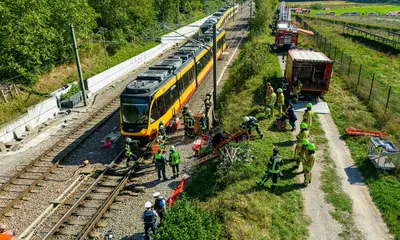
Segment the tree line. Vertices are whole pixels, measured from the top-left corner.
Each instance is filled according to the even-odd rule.
[[[165,23],[170,27],[177,27],[181,24],[194,20],[200,16],[211,13],[232,1],[226,0],[67,0],[0,0],[0,84],[20,83],[30,85],[36,82],[39,75],[48,71],[56,65],[73,61],[73,50],[71,44],[70,24],[74,24],[79,46],[95,39],[102,40],[98,36],[104,33],[106,41],[121,43],[141,41],[151,36],[158,36],[165,31],[160,23]],[[110,52],[115,52],[121,44],[113,44],[108,46]]]

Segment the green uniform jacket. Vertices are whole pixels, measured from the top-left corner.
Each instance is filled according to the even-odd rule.
[[[268,170],[271,173],[275,174],[280,172],[280,166],[283,165],[282,158],[282,157],[278,155],[279,156],[272,156],[269,163]]]
[[[305,154],[305,160],[303,164],[305,165],[303,165],[306,170],[311,171],[315,162],[316,156],[315,156],[316,154],[315,153],[311,155],[309,153],[308,155],[308,150]]]
[[[311,127],[312,125],[312,119],[314,115],[314,112],[310,111],[308,111],[304,113],[303,118],[303,122],[307,123],[308,127]]]
[[[179,152],[175,151],[171,153],[169,158],[170,162],[172,165],[176,165],[180,163],[180,156]]]
[[[309,131],[307,129],[306,131],[302,131],[296,136],[297,140],[297,143],[300,143],[300,145],[303,139],[307,139],[309,135]]]
[[[285,102],[284,98],[284,94],[282,93],[278,93],[277,104],[282,105],[284,105],[284,100]]]

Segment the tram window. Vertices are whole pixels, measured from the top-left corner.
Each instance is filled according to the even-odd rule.
[[[180,94],[179,93],[178,87],[175,85],[174,84],[171,88],[172,104],[178,99]]]
[[[190,82],[193,82],[195,80],[194,67],[194,66],[188,71]]]
[[[187,71],[182,77],[183,84],[184,88],[185,89],[189,87],[190,83],[189,73]]]
[[[179,94],[182,94],[184,89],[183,82],[182,78],[181,80],[180,78],[176,83]]]
[[[165,106],[163,113],[163,114],[172,106],[172,102],[171,89],[168,89],[162,96]]]

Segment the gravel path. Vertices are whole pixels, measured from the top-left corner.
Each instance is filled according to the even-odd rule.
[[[125,201],[112,204],[115,210],[111,210],[110,215],[104,219],[106,227],[99,228],[95,231],[102,235],[107,229],[112,229],[117,239],[130,240],[143,239],[144,233],[143,224],[141,218],[141,214],[144,209],[144,202],[149,201],[154,202],[152,194],[158,190],[166,199],[169,198],[179,183],[180,179],[170,179],[166,181],[157,181],[157,175],[155,168],[150,159],[148,159],[141,166],[132,182],[133,185],[145,186],[145,192],[139,194],[136,198],[126,197]],[[183,127],[176,132],[168,136],[167,148],[173,144],[180,153],[182,161],[180,167],[182,172],[183,167],[197,159],[193,155],[192,144],[193,146],[193,139],[184,137]],[[192,96],[188,103],[193,113],[199,113],[203,111],[204,107],[204,100],[206,93],[212,91],[212,74],[211,72]],[[244,31],[237,35],[233,34],[229,37],[235,37],[236,43],[231,45],[231,48],[227,51],[229,54],[224,56],[223,60],[218,61],[218,75],[224,71],[224,76],[220,78],[219,89],[223,84],[228,72],[223,70],[231,63],[231,55],[234,54],[233,60],[239,52],[234,50],[241,42],[242,37],[248,33]],[[172,175],[172,170],[168,165],[166,174],[169,179]],[[239,17],[235,16],[235,23],[229,22],[228,27],[234,24],[239,24]],[[243,16],[249,11],[244,9]]]
[[[340,137],[339,132],[330,114],[320,115],[322,127],[325,131],[325,135],[328,140],[331,158],[334,160],[337,166],[337,171],[342,180],[342,189],[352,198],[356,226],[362,233],[365,238],[373,240],[378,239],[393,239],[393,236],[390,235],[387,227],[383,220],[379,211],[374,204],[370,195],[368,188],[365,183],[363,178],[355,165],[350,152],[344,141]]]

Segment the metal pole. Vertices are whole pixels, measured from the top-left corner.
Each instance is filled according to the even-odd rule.
[[[105,55],[106,59],[107,70],[109,67],[109,63],[108,56],[106,48],[105,37],[105,30],[107,29],[103,28],[100,28],[100,30],[102,33],[102,38]]]
[[[81,90],[84,103],[84,106],[87,106],[86,95],[84,85],[82,70],[81,68],[79,56],[78,49],[75,36],[74,27],[72,23],[70,26],[71,30],[71,34],[73,42],[73,47],[75,55],[77,67],[80,83]]]
[[[350,56],[349,66],[348,71],[348,77],[350,75],[351,65],[352,61],[352,57]]]
[[[371,85],[370,90],[368,101],[368,104],[371,98],[372,92],[372,91],[374,83],[375,74],[373,74],[372,81]]]
[[[360,64],[360,68],[359,71],[357,84],[356,89],[358,88],[360,81],[361,74],[362,68],[362,64]]]
[[[389,88],[387,100],[386,104],[385,113],[385,115],[388,107],[391,91],[391,87],[392,89],[391,85]]]
[[[344,51],[342,51],[341,60],[341,70],[343,66],[343,63]]]
[[[214,113],[216,112],[217,94],[217,33],[216,24],[214,24],[213,27],[213,103]]]

